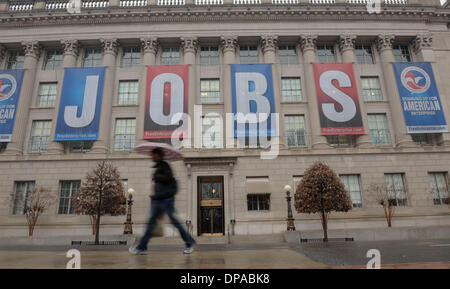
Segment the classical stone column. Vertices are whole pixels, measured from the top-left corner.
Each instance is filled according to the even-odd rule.
[[[136,121],[136,145],[138,145],[146,142],[143,137],[144,137],[145,106],[146,97],[147,75],[147,66],[156,64],[156,56],[158,49],[159,45],[156,37],[151,38],[141,38],[141,48],[143,51],[143,60],[141,63],[141,73],[139,81],[138,114]]]
[[[414,39],[411,44],[415,55],[415,59],[420,62],[430,62],[433,69],[434,74],[438,91],[443,91],[439,89],[441,81],[439,73],[436,73],[439,71],[436,63],[433,48],[433,38],[431,34],[418,34]],[[443,111],[448,125],[449,124],[450,118],[450,113],[449,104],[447,98],[440,95],[441,102]],[[450,133],[442,133],[442,141],[441,145],[450,146]]]
[[[276,53],[278,48],[278,36],[269,35],[261,36],[260,46],[261,45],[264,57],[264,63],[272,64],[272,68],[273,88],[274,95],[275,113],[281,114],[281,102],[280,89],[281,83],[279,62],[277,61],[277,57]],[[283,117],[280,117],[277,130],[279,139],[279,144],[283,145],[285,144],[284,123],[281,121]]]
[[[79,48],[78,40],[62,40],[61,43],[64,52],[63,53],[62,71],[63,75],[60,80],[58,84],[58,93],[57,93],[55,109],[53,115],[52,127],[52,131],[48,150],[48,154],[64,154],[64,147],[63,143],[54,141],[57,122],[58,120],[59,107],[62,90],[65,68],[72,67],[76,67]]]
[[[201,129],[201,123],[197,123],[194,117],[194,107],[197,97],[197,76],[195,64],[196,64],[196,55],[198,47],[198,42],[197,37],[188,37],[184,38],[181,38],[181,44],[183,49],[184,57],[184,64],[189,65],[189,92],[188,113],[190,117],[191,121],[191,128],[188,134],[188,140],[190,139],[189,143],[193,146],[195,142],[194,139],[194,135],[195,129]]]
[[[21,43],[25,52],[23,68],[25,69],[20,96],[16,113],[15,122],[11,141],[8,145],[4,153],[6,155],[21,155],[26,150],[24,147],[24,141],[26,137],[26,130],[29,118],[29,111],[33,94],[33,90],[36,76],[37,67],[40,55],[41,49],[38,41],[30,41]]]
[[[5,59],[6,53],[6,48],[2,45],[0,43],[0,69],[3,69],[4,66],[3,65]]]
[[[359,71],[354,69],[356,83],[358,94],[358,98],[360,106],[361,113],[365,134],[358,136],[357,141],[357,147],[372,147],[371,140],[369,134],[368,119],[366,111],[364,102],[364,98],[361,92],[360,81],[360,76]],[[340,50],[343,58],[343,62],[352,63],[354,66],[357,62],[355,50],[356,35],[345,34],[340,36],[339,45]]]
[[[222,78],[224,90],[223,94],[224,108],[224,116],[225,118],[223,124],[223,134],[225,137],[225,141],[224,145],[228,148],[234,148],[235,146],[234,134],[233,131],[226,131],[226,117],[227,113],[232,114],[232,104],[231,81],[231,77],[230,64],[235,63],[235,57],[236,49],[238,46],[237,40],[237,36],[221,36],[221,47],[223,54],[223,72],[224,74]],[[230,128],[233,130],[233,127]]]
[[[309,140],[313,148],[329,148],[325,137],[321,135],[321,129],[320,122],[317,99],[315,84],[315,80],[313,67],[312,63],[316,61],[316,49],[317,35],[302,35],[300,38],[300,47],[303,53],[303,58],[305,73],[305,79],[306,87],[305,87],[307,102],[308,100],[309,120],[311,128]]]
[[[395,62],[392,47],[395,39],[395,35],[379,35],[377,41],[377,48],[380,54],[384,81],[390,104],[391,109],[392,123],[395,135],[393,139],[395,146],[403,147],[414,145],[410,136],[407,131],[400,99],[398,92],[394,73],[392,63]]]
[[[106,67],[104,82],[100,125],[99,129],[98,140],[94,144],[90,153],[105,153],[109,152],[111,135],[111,125],[115,126],[111,117],[113,99],[113,95],[115,84],[115,73],[116,67],[115,67],[118,48],[118,43],[117,39],[100,39],[103,51],[102,66]]]

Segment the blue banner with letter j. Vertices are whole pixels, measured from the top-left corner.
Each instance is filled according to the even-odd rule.
[[[23,79],[24,72],[23,68],[18,70],[0,70],[0,142],[10,142],[12,136],[18,103]]]
[[[55,134],[55,141],[82,141],[97,140],[99,127],[103,90],[105,71],[105,67],[89,67],[85,68],[66,68],[64,74],[64,78],[58,114],[58,119]]]
[[[408,133],[412,134],[423,133],[435,133],[448,132],[448,127],[445,118],[444,113],[439,94],[436,84],[432,68],[431,63],[427,62],[415,62],[413,63],[393,63],[393,66],[407,129]]]

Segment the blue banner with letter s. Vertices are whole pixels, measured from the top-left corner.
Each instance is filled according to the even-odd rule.
[[[423,133],[433,133],[448,132],[448,128],[445,117],[438,90],[436,85],[431,63],[427,62],[415,62],[411,63],[393,63],[394,71],[408,133],[412,134]]]
[[[274,96],[272,73],[272,64],[230,64],[231,72],[232,108],[235,119],[234,122],[234,137],[268,137],[277,136]]]
[[[58,115],[58,119],[55,134],[55,141],[82,141],[97,140],[100,120],[100,116],[105,72],[105,67],[89,67],[87,68],[65,68],[63,84]]]
[[[18,70],[0,70],[0,142],[10,142],[12,136],[17,108],[23,79],[24,72],[23,68]]]

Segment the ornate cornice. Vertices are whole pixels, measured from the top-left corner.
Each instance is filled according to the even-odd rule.
[[[238,47],[237,36],[222,36],[221,39],[221,47],[224,53],[227,52],[235,52],[237,47]]]
[[[415,53],[417,53],[421,51],[423,49],[432,49],[433,42],[433,38],[431,34],[418,34],[414,40],[412,42],[412,47]]]
[[[261,45],[263,53],[265,53],[268,51],[274,51],[277,49],[278,45],[278,36],[268,35],[264,35],[266,36],[261,36]]]
[[[339,44],[339,49],[343,52],[347,50],[351,50],[355,49],[356,37],[357,39],[356,35],[344,34],[345,35],[340,35]]]
[[[302,51],[311,50],[315,50],[316,45],[318,36],[317,35],[313,35],[309,34],[307,35],[301,35],[300,38],[299,44]]]
[[[392,49],[393,44],[395,39],[395,35],[391,34],[385,34],[383,35],[378,35],[378,37],[376,41],[377,47],[378,50],[381,51],[388,49]]]
[[[62,48],[63,46],[64,55],[69,55],[78,56],[79,52],[79,44],[78,40],[61,40]]]
[[[142,38],[140,39],[141,43],[141,46],[145,54],[146,53],[151,53],[156,55],[158,51],[159,45],[159,43],[156,37],[151,37],[149,38]]]
[[[100,39],[103,51],[103,54],[111,54],[115,56],[117,55],[118,47],[119,44],[117,39],[113,38],[114,39]]]
[[[38,41],[29,41],[27,42],[22,42],[24,53],[25,56],[29,56],[39,59],[41,50],[41,48]]]
[[[189,37],[187,38],[181,38],[181,44],[185,53],[188,52],[192,52],[192,53],[196,54],[198,47],[198,42],[197,37]]]

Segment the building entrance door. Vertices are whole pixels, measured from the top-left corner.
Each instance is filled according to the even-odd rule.
[[[198,214],[199,218],[198,223],[198,231],[200,236],[220,236],[224,235],[224,211],[223,176],[219,176],[217,177],[198,177]]]

